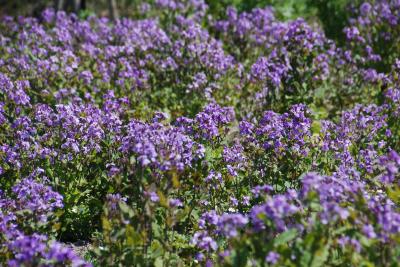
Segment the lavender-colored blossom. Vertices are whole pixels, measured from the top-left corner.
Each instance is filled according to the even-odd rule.
[[[155,192],[145,192],[145,196],[149,198],[152,202],[159,202],[160,199],[157,193]]]
[[[138,163],[143,167],[149,166],[164,171],[173,169],[182,170],[187,166],[191,166],[192,162],[202,158],[204,155],[204,148],[195,142],[188,136],[184,134],[176,128],[162,125],[163,124],[157,123],[148,124],[138,121],[131,121],[127,128],[127,135],[122,139],[121,151],[128,155],[132,153],[137,156]]]
[[[232,107],[222,107],[217,104],[211,103],[206,106],[202,111],[198,113],[194,119],[191,119],[183,117],[178,118],[176,122],[177,127],[186,133],[191,135],[198,139],[202,139],[210,141],[220,138],[222,135],[226,134],[229,130],[228,125],[234,120],[235,114]]]
[[[220,233],[229,238],[236,237],[238,234],[238,229],[243,228],[248,222],[248,218],[241,214],[224,214],[219,217],[217,225],[217,232]]]
[[[180,199],[174,198],[173,199],[169,199],[169,205],[172,207],[183,207],[183,203]]]
[[[199,248],[206,251],[213,251],[217,250],[218,246],[216,242],[209,236],[204,232],[196,232],[193,237],[191,242]]]
[[[279,261],[280,257],[281,256],[277,253],[272,251],[270,252],[269,252],[265,259],[266,262],[270,264],[275,264]]]

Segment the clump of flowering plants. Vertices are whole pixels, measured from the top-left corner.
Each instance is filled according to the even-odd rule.
[[[59,193],[55,192],[48,186],[44,184],[45,177],[38,179],[43,170],[37,170],[36,172],[25,178],[12,187],[12,191],[9,195],[1,191],[0,200],[0,227],[1,231],[0,238],[1,243],[0,248],[0,263],[10,266],[45,266],[49,265],[82,266],[92,266],[81,258],[70,248],[54,240],[45,235],[46,231],[53,235],[54,231],[58,230],[61,225],[54,220],[59,216],[57,210],[63,208],[63,198]]]
[[[253,198],[261,200],[261,204],[253,206],[248,214],[224,213],[220,215],[214,212],[203,214],[199,223],[200,231],[194,235],[192,241],[201,251],[197,256],[198,260],[203,261],[212,259],[224,265],[238,263],[243,266],[250,263],[260,266],[267,264],[271,265],[306,266],[323,266],[327,264],[342,264],[351,262],[353,264],[365,264],[373,262],[381,264],[393,263],[398,256],[398,250],[389,249],[388,245],[396,243],[399,237],[399,212],[394,201],[380,193],[375,195],[369,186],[356,173],[337,173],[330,177],[309,173],[302,178],[302,189],[298,191],[290,190],[283,194],[274,194],[266,187],[258,187],[253,190]],[[399,157],[393,151],[388,158]],[[217,243],[221,238],[226,239],[226,243]],[[385,173],[377,176],[377,180],[381,180]],[[385,246],[384,250],[377,249]]]
[[[349,25],[343,30],[346,36],[346,40],[348,44],[360,57],[361,64],[373,66],[379,70],[388,71],[396,59],[399,55],[399,44],[398,46],[400,21],[399,16],[399,3],[396,1],[364,1],[355,8],[354,15],[349,21]]]
[[[338,265],[395,266],[400,256],[400,200],[399,196],[400,142],[400,65],[396,46],[399,6],[396,1],[365,1],[349,12],[344,33],[348,39],[340,44],[327,38],[318,22],[297,18],[281,22],[273,7],[259,7],[241,12],[231,6],[220,12],[209,11],[205,1],[147,1],[135,7],[132,16],[115,20],[94,16],[82,17],[48,9],[38,18],[4,16],[0,23],[0,265],[19,266],[269,266],[329,266]],[[89,245],[83,252],[77,246],[82,242]]]

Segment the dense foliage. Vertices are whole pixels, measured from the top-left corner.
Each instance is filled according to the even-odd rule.
[[[23,266],[397,266],[400,259],[400,183],[400,98],[400,0],[335,1],[285,1],[286,6],[297,7],[288,13],[284,9],[258,5],[252,1],[212,2],[208,5],[202,0],[156,0],[142,3],[131,10],[131,17],[111,21],[104,17],[82,16],[47,9],[38,17],[2,17],[0,26],[0,265]],[[75,247],[80,241],[89,244],[83,253]],[[310,19],[309,9],[322,20]],[[293,17],[303,11],[306,19]],[[335,18],[341,18],[339,24],[331,25]],[[333,9],[332,18],[323,17]]]

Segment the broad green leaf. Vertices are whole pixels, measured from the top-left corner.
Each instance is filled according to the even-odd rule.
[[[163,259],[160,257],[156,259],[154,263],[154,266],[157,267],[163,267],[164,266]]]
[[[278,246],[282,244],[284,244],[296,238],[297,234],[297,230],[295,229],[291,229],[277,236],[274,240],[274,245]]]
[[[324,266],[324,264],[328,258],[329,255],[330,243],[327,244],[320,248],[314,253],[311,265],[309,266],[313,267],[317,267]]]

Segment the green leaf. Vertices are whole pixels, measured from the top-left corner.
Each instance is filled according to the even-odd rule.
[[[156,258],[156,259],[161,257],[164,252],[163,248],[159,241],[155,240],[154,240],[151,245],[151,254],[152,258]]]
[[[102,216],[102,225],[103,231],[108,232],[112,230],[112,227],[110,221],[106,218],[108,217]]]
[[[313,134],[318,135],[321,131],[321,123],[318,121],[313,121],[312,126],[311,124],[311,129]]]
[[[332,235],[338,235],[342,234],[347,231],[353,228],[350,226],[343,226],[341,227],[336,229],[332,231]]]
[[[125,213],[129,213],[130,209],[128,205],[127,204],[123,202],[119,202],[118,205],[119,203],[119,209],[120,207],[121,211]]]
[[[127,225],[126,228],[126,241],[128,246],[132,246],[141,244],[142,243],[142,239],[139,233],[137,233],[133,227],[131,225]]]
[[[291,229],[277,236],[274,240],[274,245],[277,246],[284,244],[296,238],[297,234],[297,230],[295,229]]]
[[[154,265],[156,267],[163,267],[164,266],[163,261],[164,260],[160,257],[155,260]]]
[[[329,255],[330,244],[328,241],[328,243],[319,249],[314,253],[312,262],[310,266],[313,267],[325,266],[324,265],[325,261],[327,260]]]
[[[309,264],[311,260],[312,256],[312,254],[308,251],[304,251],[300,260],[300,266],[307,267],[311,266]]]

